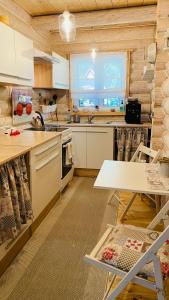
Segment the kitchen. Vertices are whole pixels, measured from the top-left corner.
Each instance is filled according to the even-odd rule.
[[[167,178],[162,183],[158,168],[168,174],[169,140],[169,74],[168,53],[169,25],[168,14],[169,4],[167,0],[87,1],[65,1],[55,0],[50,1],[1,0],[0,5],[0,126],[0,252],[0,299],[118,299],[167,299],[168,261],[161,261],[163,274],[156,265],[160,262],[155,253],[152,260],[154,264],[155,276],[154,285],[145,277],[136,276],[140,269],[131,277],[132,268],[122,271],[102,258],[112,256],[109,244],[101,256],[93,256],[101,243],[97,244],[109,224],[115,227],[107,228],[108,236],[120,224],[139,226],[153,229],[151,222],[156,225],[156,219],[164,220],[165,226],[158,227],[164,242],[169,239],[167,223],[168,217],[168,197]],[[135,161],[137,149],[146,153],[156,164],[147,164],[148,160],[140,155]],[[125,276],[129,280],[127,285],[119,279]],[[160,249],[158,238],[152,245]],[[99,268],[90,267],[89,263]],[[162,280],[166,288],[164,292]],[[120,237],[121,244],[124,237]]]

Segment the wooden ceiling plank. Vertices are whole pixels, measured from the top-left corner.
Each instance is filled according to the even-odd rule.
[[[78,0],[70,1],[72,0],[64,0],[67,11],[68,10],[72,12],[80,11],[82,10],[82,6],[80,1]]]
[[[96,0],[97,6],[99,9],[111,9],[112,7],[112,1],[110,0],[106,0],[104,1],[100,0]]]
[[[143,6],[143,4],[144,0],[128,0],[127,3],[128,1],[127,6],[129,7],[132,6],[130,7],[137,6]]]
[[[99,10],[113,8],[117,8],[131,6],[137,6],[153,4],[157,4],[157,0],[28,0],[15,0],[11,1],[14,2],[24,9],[26,11],[33,16],[38,15],[57,14],[62,12],[65,8],[65,4],[67,3],[68,9],[73,12],[77,12],[95,10]]]
[[[87,11],[98,10],[97,4],[96,0],[84,0],[86,1],[82,0],[80,1],[82,8],[81,12],[82,11]]]
[[[127,7],[127,0],[121,0],[115,1],[117,0],[112,0],[112,6],[113,8],[124,7],[124,8]]]

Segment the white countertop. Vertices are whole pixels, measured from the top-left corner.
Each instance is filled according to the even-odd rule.
[[[87,123],[67,123],[62,121],[56,122],[58,121],[49,121],[48,124],[55,124],[64,126],[69,127],[120,127],[133,128],[137,127],[144,128],[151,128],[152,126],[152,124],[151,123],[135,124],[128,124],[125,122],[117,122],[119,121],[108,123],[109,124],[105,123],[97,122],[90,124],[86,122]]]

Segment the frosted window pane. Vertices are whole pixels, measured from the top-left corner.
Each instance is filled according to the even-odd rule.
[[[111,53],[97,53],[95,61],[93,61],[90,54],[73,54],[70,61],[71,65],[71,96],[74,101],[76,105],[83,107],[84,106],[96,106],[94,105],[113,107],[115,103],[121,102],[121,99],[125,99],[126,87],[126,75],[127,57],[127,53],[123,52],[115,53]],[[107,102],[103,100],[107,98]]]

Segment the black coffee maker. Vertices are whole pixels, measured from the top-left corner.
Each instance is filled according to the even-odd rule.
[[[138,100],[137,98],[128,98],[126,106],[126,110],[125,119],[126,123],[131,124],[141,124],[141,104]]]

